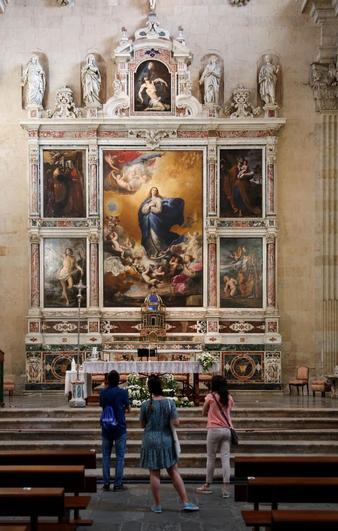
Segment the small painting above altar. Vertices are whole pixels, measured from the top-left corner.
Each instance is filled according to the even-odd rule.
[[[86,165],[85,160],[86,150],[47,149],[43,151],[43,209],[44,217],[57,218],[81,218],[86,217],[86,204],[85,181],[84,174]]]
[[[112,150],[104,149],[103,153],[104,193],[104,306],[109,307],[139,307],[154,286],[166,306],[173,307],[203,307],[203,151],[195,150],[168,150],[158,151]]]
[[[220,172],[220,217],[229,218],[263,217],[263,174],[264,170],[263,157],[264,152],[262,148],[247,148],[243,149],[231,148],[221,149],[219,154],[220,160],[219,164]]]
[[[158,60],[144,61],[139,65],[134,75],[134,108],[136,112],[171,112],[171,74],[165,64]]]
[[[220,308],[261,308],[263,305],[263,238],[236,238],[229,237],[220,239]]]
[[[78,304],[77,300],[78,290],[76,286],[81,282],[86,285],[86,238],[44,238],[44,252],[44,307],[49,308],[59,308],[76,307]],[[86,291],[84,288],[81,293],[82,297],[81,306],[86,308]]]

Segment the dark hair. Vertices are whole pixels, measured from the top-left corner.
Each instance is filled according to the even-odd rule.
[[[150,401],[148,407],[148,414],[151,414],[154,408],[153,407],[153,395],[158,396],[162,395],[163,393],[162,388],[162,384],[161,380],[159,376],[154,374],[151,374],[148,379],[148,384],[147,382],[149,392],[150,394]]]
[[[109,385],[114,387],[118,386],[119,382],[119,373],[115,370],[113,370],[109,372],[108,377],[108,383]]]
[[[212,377],[211,384],[211,392],[215,392],[219,394],[221,404],[225,407],[229,406],[228,405],[229,399],[229,394],[227,386],[227,382],[225,378],[223,376],[219,375],[215,375]]]
[[[154,374],[151,374],[148,379],[148,389],[150,394],[153,395],[158,396],[163,394],[162,388],[162,384],[161,380],[159,376]]]

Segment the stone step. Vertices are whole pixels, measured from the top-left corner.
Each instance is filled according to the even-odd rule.
[[[238,429],[238,431],[241,441],[257,440],[258,441],[278,441],[282,444],[283,441],[338,441],[338,429],[282,429],[277,430],[251,428],[253,429]],[[71,441],[84,440],[88,441],[97,440],[100,436],[100,428],[90,429],[73,428],[69,429],[57,429],[53,428],[45,429],[24,429],[11,427],[11,429],[0,429],[0,441],[11,440],[22,441],[57,440],[61,437]],[[180,440],[185,444],[190,444],[195,451],[205,451],[206,429],[181,429],[178,430]],[[143,431],[141,428],[134,429],[132,428],[128,430],[129,445],[141,442]]]
[[[300,426],[304,429],[338,429],[338,418],[304,418],[299,417],[291,418],[287,417],[273,418],[253,418],[233,417],[234,423],[237,429],[273,429],[277,430],[282,429],[294,429]],[[0,418],[0,430],[11,429],[30,429],[34,430],[41,429],[68,429],[73,428],[84,429],[95,429],[99,428],[99,413],[96,417],[80,418],[59,418],[27,417],[18,419],[4,418]],[[203,430],[206,426],[206,418],[200,417],[180,417],[180,428],[198,429]],[[128,415],[127,420],[128,428],[136,429],[140,425],[138,417]]]
[[[239,446],[233,453],[248,454],[314,454],[337,454],[338,450],[338,441],[322,441],[284,440],[242,440]],[[86,440],[45,440],[41,439],[34,441],[20,440],[5,440],[1,441],[1,448],[10,450],[21,449],[49,449],[72,448],[91,448],[95,449],[97,453],[101,453],[101,441],[98,439],[90,441]],[[186,448],[195,449],[191,441],[183,441],[184,449],[180,459],[188,466],[205,466],[206,459],[205,446],[205,441],[203,441],[204,448],[201,452],[187,453]],[[139,453],[132,452],[132,447],[140,448],[140,441],[129,441],[129,448],[126,457],[127,463],[131,463],[130,466],[134,466],[138,464],[139,460]]]
[[[295,408],[247,408],[235,407],[231,414],[234,419],[239,418],[257,419],[258,418],[266,419],[283,418],[299,418],[303,419],[310,418],[333,418],[338,419],[338,408],[321,408],[311,407],[303,408],[299,407]],[[0,419],[11,418],[9,419],[36,418],[51,418],[55,419],[60,418],[97,418],[100,414],[100,407],[72,408],[66,406],[63,408],[5,408],[0,410]],[[182,417],[195,418],[193,417],[201,418],[201,407],[195,408],[179,408],[179,416]],[[133,408],[131,412],[131,416],[138,417],[138,409]]]

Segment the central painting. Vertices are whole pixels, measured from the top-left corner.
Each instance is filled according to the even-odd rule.
[[[152,151],[103,149],[104,210],[104,307],[139,307],[153,287],[161,297],[165,305],[171,307],[203,307],[203,152],[196,150],[170,150]]]

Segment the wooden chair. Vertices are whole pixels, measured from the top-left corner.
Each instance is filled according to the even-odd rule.
[[[15,394],[14,393],[15,385],[13,380],[9,378],[6,378],[5,377],[3,386],[4,392],[8,392],[8,396],[11,397]]]
[[[314,378],[311,383],[311,390],[314,397],[316,392],[320,392],[322,397],[325,397],[325,393],[327,392],[331,392],[331,386],[328,381],[324,378]]]
[[[299,388],[301,388],[302,389],[302,393],[303,395],[303,388],[306,387],[307,389],[307,394],[309,394],[309,389],[308,385],[309,381],[309,368],[304,366],[302,366],[297,369],[296,378],[292,380],[289,381],[289,385],[290,395],[292,386],[295,386],[297,389],[297,394],[299,394]]]

